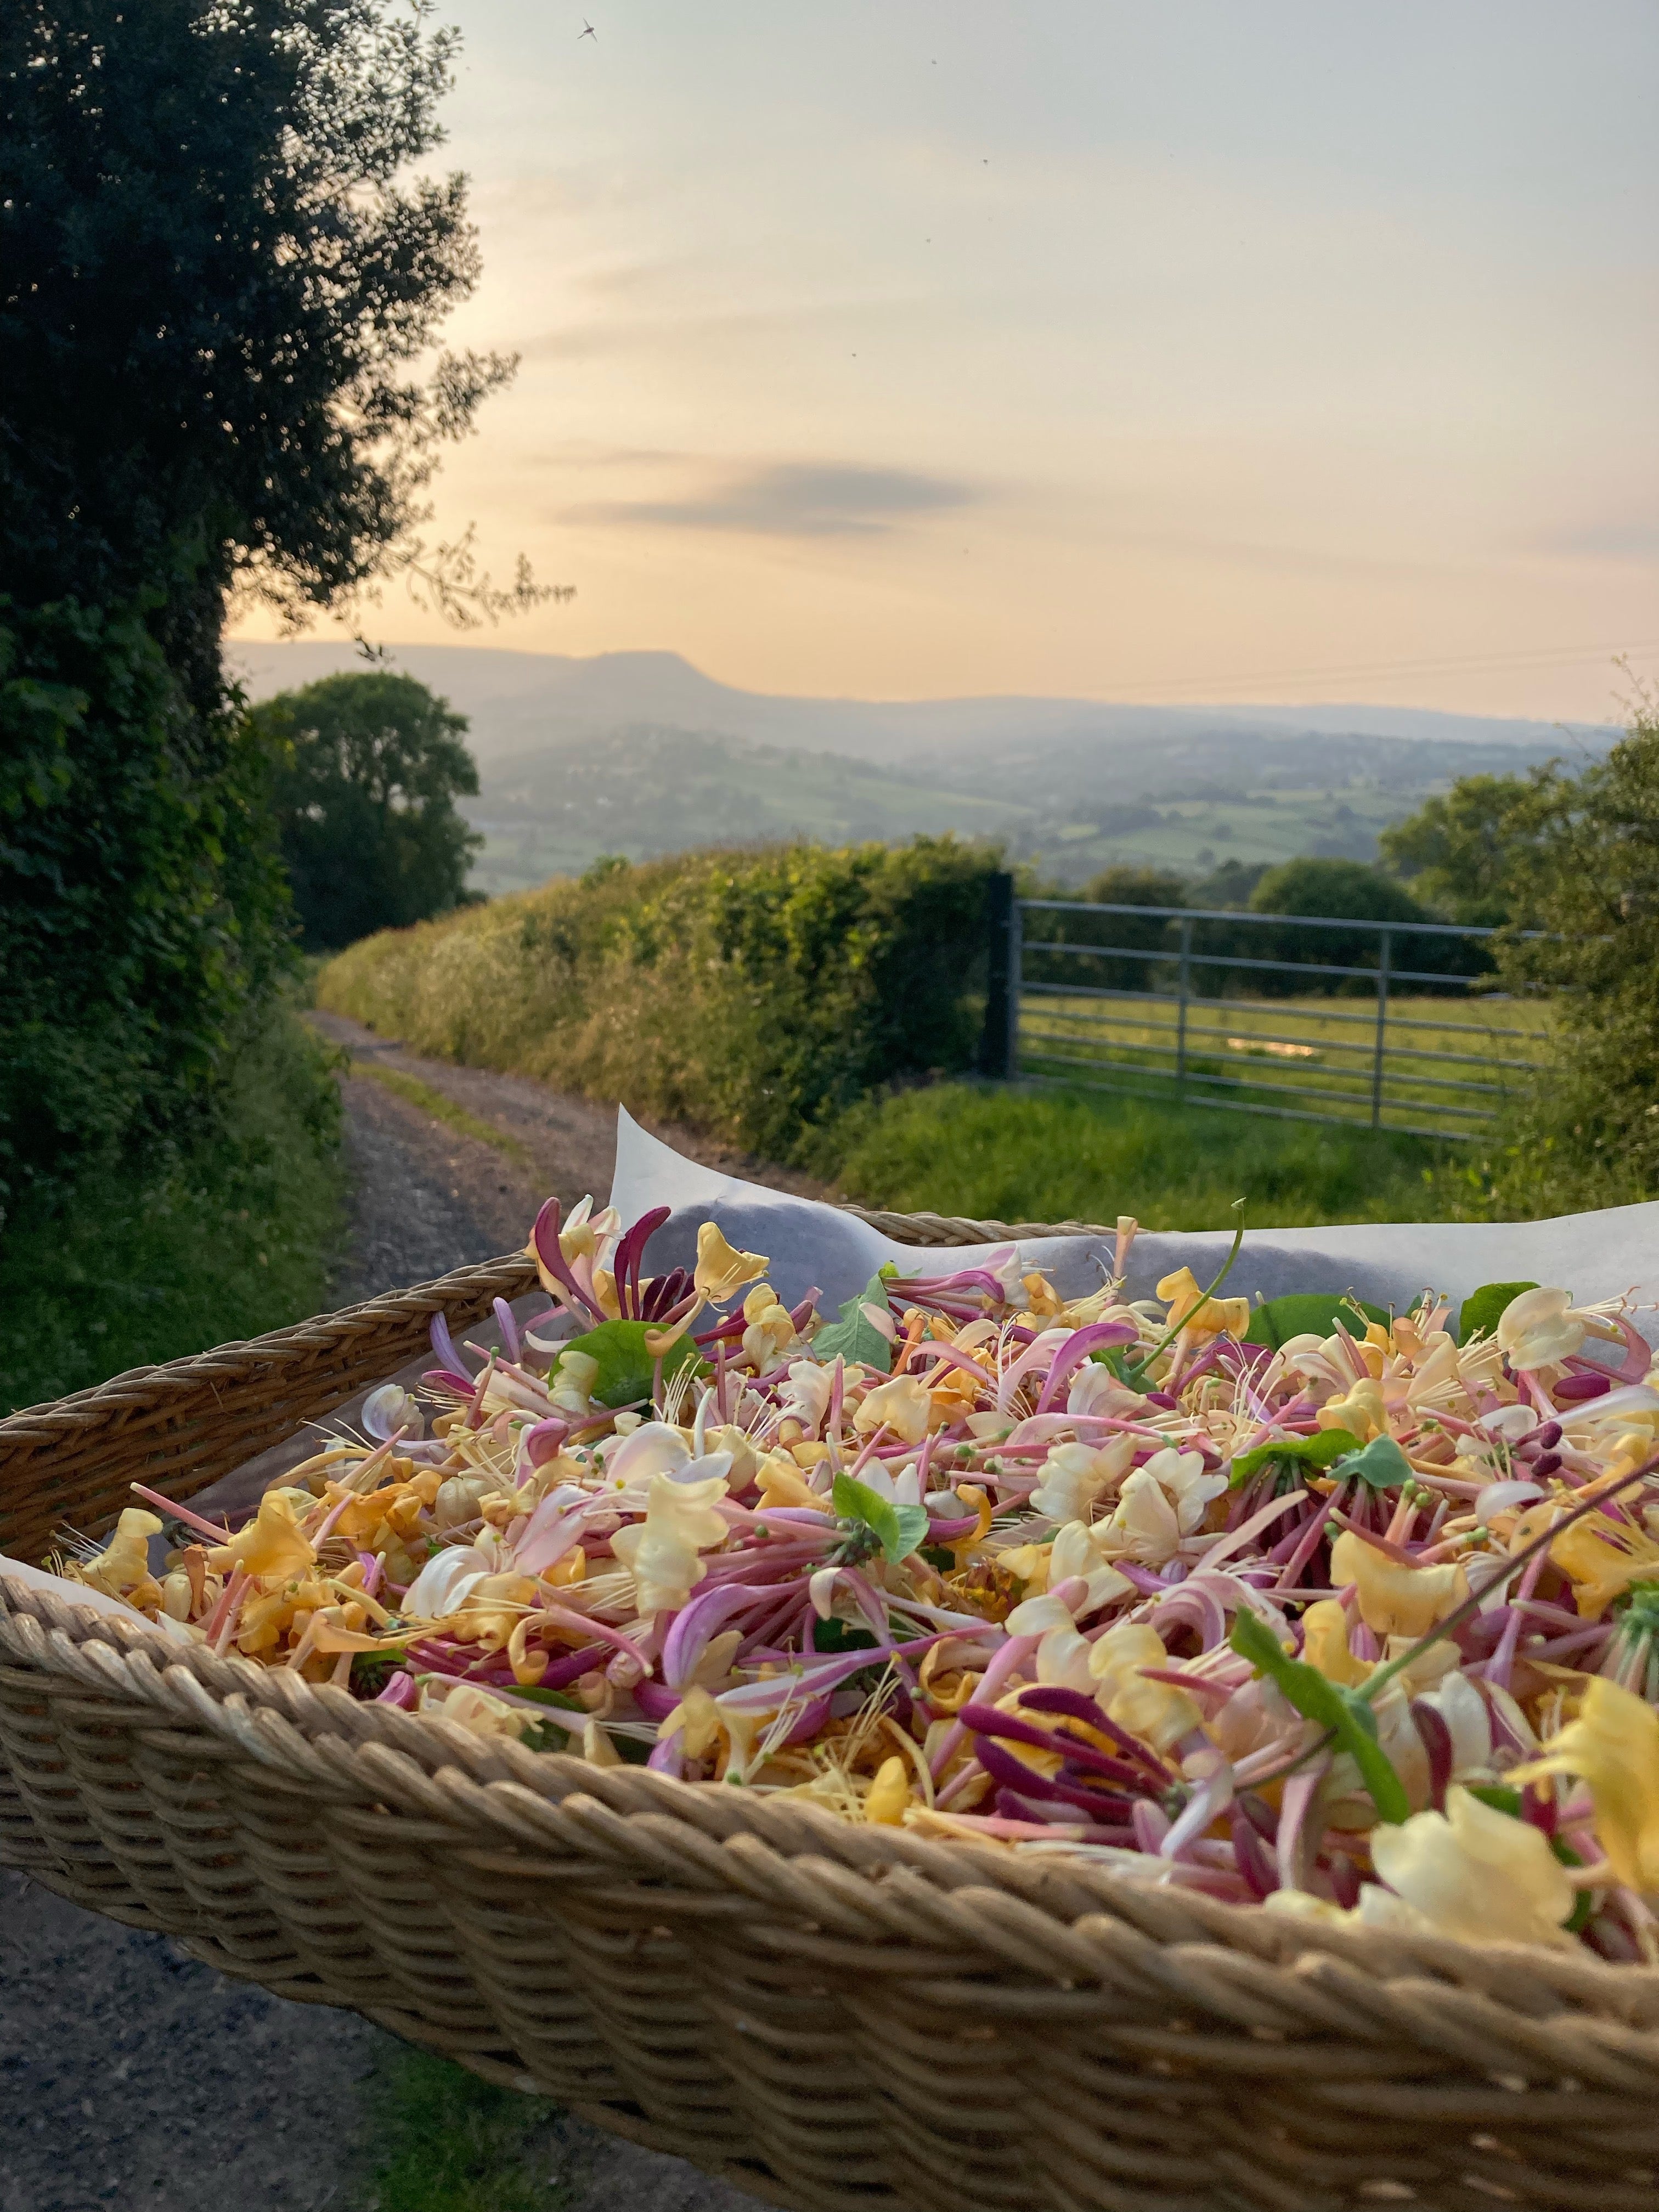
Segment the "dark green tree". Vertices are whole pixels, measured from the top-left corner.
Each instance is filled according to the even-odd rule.
[[[1195,947],[1207,953],[1240,955],[1284,964],[1268,969],[1211,969],[1212,976],[1225,976],[1228,987],[1255,995],[1279,996],[1332,991],[1369,994],[1375,987],[1365,978],[1334,976],[1319,971],[1330,967],[1374,970],[1379,966],[1380,935],[1375,929],[1312,929],[1208,922],[1194,928]],[[1366,864],[1340,858],[1301,857],[1270,867],[1262,873],[1250,896],[1248,910],[1257,915],[1384,922],[1421,923],[1434,920],[1402,885]],[[1391,945],[1391,963],[1395,968],[1440,973],[1455,962],[1443,948],[1454,940],[1400,937]]]
[[[334,676],[276,698],[260,710],[261,719],[280,738],[283,758],[275,792],[282,847],[307,951],[334,951],[380,928],[403,927],[449,910],[465,901],[467,866],[483,842],[456,811],[455,799],[478,792],[477,769],[464,741],[468,721],[411,676],[377,672]]]
[[[474,285],[479,263],[461,175],[421,179],[415,166],[441,141],[437,113],[457,48],[421,0],[9,0],[0,22],[0,1208],[26,1184],[61,1182],[88,1152],[179,1130],[203,1109],[275,972],[286,927],[259,732],[222,684],[219,646],[230,599],[256,594],[290,619],[357,601],[396,573],[460,621],[537,596],[525,572],[504,592],[478,571],[469,540],[424,547],[424,489],[445,443],[465,435],[482,398],[512,373],[510,360],[433,350],[443,317]]]

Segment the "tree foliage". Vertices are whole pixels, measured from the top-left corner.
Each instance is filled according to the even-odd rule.
[[[440,447],[466,434],[478,404],[514,366],[497,356],[444,353],[422,374],[443,315],[473,288],[479,262],[461,174],[409,181],[409,168],[441,141],[436,110],[455,60],[455,33],[431,26],[426,4],[396,11],[384,0],[17,0],[0,15],[0,588],[21,599],[120,605],[161,587],[149,618],[199,707],[216,705],[224,594],[234,583],[262,593],[289,616],[337,604],[415,551],[408,541]]]
[[[460,617],[536,595],[525,574],[503,594],[479,573],[470,542],[422,549],[423,491],[444,444],[463,436],[510,361],[433,350],[442,319],[474,284],[478,257],[462,177],[421,178],[416,165],[441,142],[437,106],[453,73],[456,41],[414,0],[13,0],[0,14],[0,1199],[76,1176],[92,1155],[189,1130],[225,1083],[228,1059],[282,966],[287,910],[270,820],[267,735],[224,687],[218,656],[228,595],[260,592],[287,617],[349,603],[401,568]]]
[[[1446,793],[1431,797],[1415,813],[1381,831],[1378,842],[1384,864],[1408,885],[1413,896],[1447,920],[1482,927],[1524,926],[1534,916],[1540,842],[1553,810],[1559,769],[1553,763],[1522,776],[1480,775],[1461,779]]]
[[[415,678],[389,671],[333,676],[268,702],[260,717],[280,740],[283,763],[275,793],[283,852],[307,951],[332,951],[378,930],[429,919],[464,902],[469,860],[483,842],[455,810],[455,799],[478,793],[477,772],[464,741],[468,721]]]
[[[197,1113],[252,1004],[265,994],[287,957],[287,903],[269,805],[270,759],[258,732],[233,706],[204,715],[185,698],[157,642],[135,615],[112,617],[73,604],[21,611],[0,599],[0,1213],[24,1189],[73,1175],[88,1159],[145,1136],[182,1128]]]

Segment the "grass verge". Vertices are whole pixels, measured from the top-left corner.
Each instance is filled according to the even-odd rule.
[[[852,1109],[826,1132],[822,1164],[853,1200],[899,1211],[927,1210],[1013,1221],[1110,1220],[1127,1211],[1153,1230],[1199,1230],[1231,1225],[1232,1201],[1245,1196],[1252,1227],[1440,1218],[1443,1211],[1430,1180],[1439,1158],[1437,1147],[1408,1136],[1288,1122],[1079,1092],[1015,1090],[951,1082],[890,1097]]]
[[[364,1076],[456,1132],[488,1146],[526,1170],[532,1165],[530,1153],[520,1141],[475,1115],[425,1082],[364,1055],[352,1059],[350,1073],[355,1076]]]
[[[373,2178],[365,2201],[367,2212],[555,2212],[569,2199],[568,2188],[538,2173],[531,2158],[532,2140],[555,2116],[556,2108],[540,2100],[490,2085],[458,2066],[419,2049],[399,2048],[379,2072],[370,2094],[369,2116],[374,2140]]]
[[[331,1054],[285,1004],[276,1009],[240,1057],[212,1136],[154,1164],[146,1174],[111,1169],[88,1178],[68,1206],[18,1209],[0,1244],[0,1411],[57,1398],[139,1364],[160,1362],[283,1326],[319,1309],[343,1225],[338,1097]]]

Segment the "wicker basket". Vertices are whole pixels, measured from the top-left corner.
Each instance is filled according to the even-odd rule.
[[[131,1629],[12,1580],[0,1583],[0,1861],[130,1925],[172,1933],[198,1958],[295,1998],[352,2007],[403,2036],[783,2204],[831,2212],[1317,2211],[1395,2203],[1488,2212],[1493,2203],[1648,2212],[1659,2202],[1659,1971],[1607,1966],[1580,1953],[1458,1946],[1315,1928],[1076,1866],[841,1823],[800,1804],[529,1752]],[[463,1324],[531,1281],[517,1255],[246,1345],[145,1371],[0,1423],[0,1548],[33,1557],[57,1525],[107,1526],[137,1477],[180,1499],[417,1353],[434,1310]],[[999,1225],[875,1217],[918,1243],[976,1242]]]

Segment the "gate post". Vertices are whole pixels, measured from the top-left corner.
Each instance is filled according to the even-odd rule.
[[[1016,1073],[1018,996],[1019,922],[1012,873],[999,872],[988,880],[987,901],[988,975],[981,1061],[983,1074],[994,1079],[1007,1080]]]
[[[1188,1001],[1190,994],[1190,968],[1192,924],[1190,917],[1183,916],[1179,924],[1180,948],[1176,1073],[1178,1090],[1184,1097],[1187,1073],[1187,1032]]]

